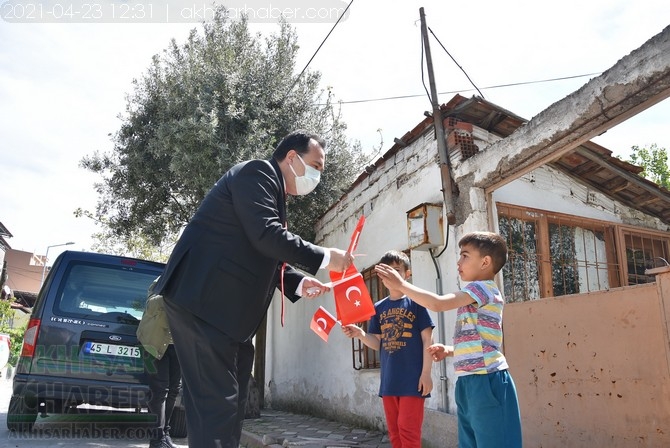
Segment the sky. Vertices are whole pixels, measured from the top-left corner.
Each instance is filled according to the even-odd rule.
[[[337,8],[344,9],[351,0],[228,0],[232,16],[246,10],[253,30],[265,35],[278,31],[275,18],[279,10],[292,15],[287,19],[297,30],[300,49],[296,72],[307,66],[322,73],[322,88],[331,88],[348,128],[348,139],[361,142],[364,151],[371,156],[388,150],[398,138],[424,119],[423,113],[432,109],[427,93],[428,75],[422,60],[419,8],[423,7],[431,33],[430,44],[439,102],[446,103],[457,93],[469,97],[481,92],[484,98],[528,120],[585,84],[670,25],[670,3],[666,0],[563,0],[559,2],[475,0],[468,2],[393,0],[353,0],[346,16],[334,29]],[[94,210],[98,198],[92,185],[101,179],[78,166],[83,157],[113,149],[110,135],[118,130],[133,80],[144,76],[153,56],[167,47],[172,37],[181,45],[192,29],[201,29],[200,20],[208,18],[210,2],[134,0],[51,0],[37,8],[42,0],[0,0],[0,165],[3,181],[0,187],[0,220],[13,236],[6,239],[13,249],[49,255],[51,261],[64,249],[90,250],[97,228],[91,220],[73,216],[76,209]],[[593,140],[626,159],[632,145],[647,146],[653,143],[670,150],[669,98]]]

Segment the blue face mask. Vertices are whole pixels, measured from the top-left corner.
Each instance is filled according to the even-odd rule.
[[[302,176],[297,176],[291,165],[288,165],[295,176],[296,191],[297,195],[306,195],[313,191],[316,187],[320,181],[321,172],[313,167],[305,164],[301,156],[298,154],[298,158],[301,162],[305,168],[305,174]]]

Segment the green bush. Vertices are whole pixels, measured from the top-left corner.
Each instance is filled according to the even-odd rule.
[[[13,319],[15,311],[11,306],[11,301],[4,300],[0,302],[0,333],[4,333],[10,335],[10,339],[11,343],[10,348],[10,354],[8,364],[16,367],[22,348],[23,338],[25,330],[25,326],[18,328],[11,328],[10,325]]]
[[[21,354],[24,334],[26,328],[25,326],[18,328],[8,328],[1,331],[0,332],[6,333],[10,335],[11,344],[10,351],[10,356],[8,362],[11,366],[16,366],[20,355]]]

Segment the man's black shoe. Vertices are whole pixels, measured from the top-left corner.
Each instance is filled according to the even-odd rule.
[[[172,448],[172,445],[170,445],[166,442],[164,438],[163,439],[151,440],[150,443],[149,448]]]
[[[175,445],[170,436],[166,432],[164,439],[164,441],[168,447],[173,448],[180,448],[176,445]]]

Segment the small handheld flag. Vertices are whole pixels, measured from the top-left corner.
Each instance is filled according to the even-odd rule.
[[[335,277],[340,274],[332,271],[330,273],[335,301],[338,320],[344,325],[363,322],[367,320],[375,314],[374,306],[370,295],[362,275],[357,270],[353,264],[346,272],[343,279],[335,281]]]
[[[359,220],[352,234],[350,244],[347,251],[348,253],[353,255],[358,243],[362,229],[365,223],[365,217],[363,214],[359,219]],[[346,272],[342,275],[342,279],[344,279],[346,275]]]
[[[363,214],[359,219],[359,220],[356,226],[352,235],[349,247],[347,251],[351,254],[353,254],[358,244],[362,230],[365,223],[365,217]]]
[[[320,337],[326,342],[328,341],[329,334],[332,329],[337,322],[334,316],[324,308],[320,306],[315,313],[310,324],[310,328]]]

